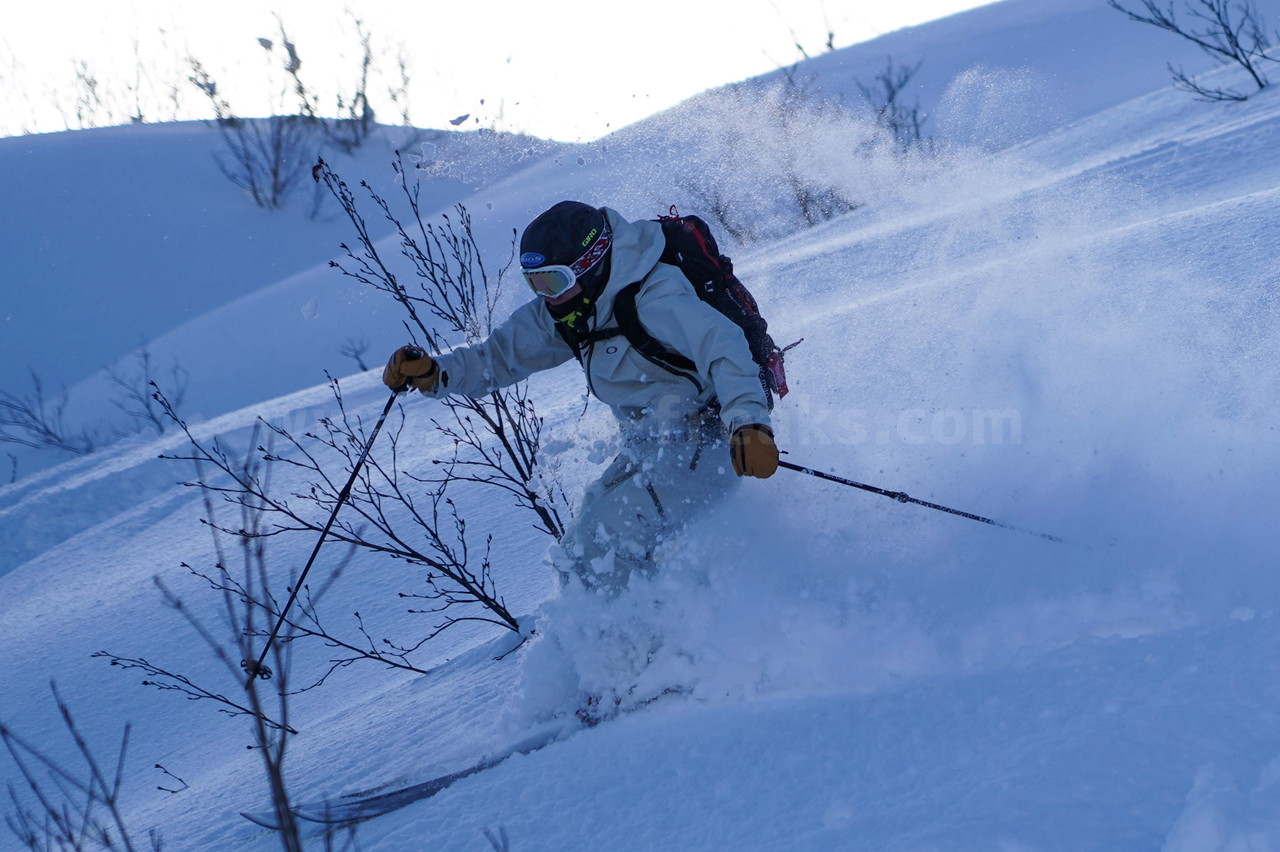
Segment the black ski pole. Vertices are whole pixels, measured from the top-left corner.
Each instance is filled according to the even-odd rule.
[[[825,480],[841,484],[895,499],[901,503],[911,503],[998,527],[1039,537],[1054,542],[1063,543],[1062,539],[1055,536],[1014,526],[985,517],[914,498],[903,492],[896,492],[804,467],[784,460],[779,460],[779,466]]]
[[[343,505],[349,497],[365,461],[399,393],[408,389],[407,384],[393,390],[362,451],[352,469],[349,479],[339,494],[334,508],[316,543],[304,568],[293,587],[290,596],[266,642],[256,663],[245,660],[242,664],[248,672],[247,689],[256,677],[261,676],[265,679],[271,676],[270,669],[263,666],[264,661],[315,560]]]

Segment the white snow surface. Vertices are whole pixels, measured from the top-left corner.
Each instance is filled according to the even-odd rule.
[[[300,801],[453,770],[574,709],[583,693],[685,691],[457,783],[437,796],[358,826],[361,850],[485,850],[500,826],[516,850],[1263,850],[1280,848],[1280,594],[1273,526],[1280,494],[1276,407],[1280,392],[1280,92],[1273,86],[1240,103],[1200,103],[1168,86],[1166,60],[1241,88],[1244,76],[1091,0],[1008,0],[814,59],[797,70],[849,100],[886,57],[923,62],[920,95],[947,143],[936,159],[849,158],[837,126],[816,141],[809,166],[868,202],[811,229],[730,248],[780,343],[804,339],[787,360],[793,392],[775,410],[778,439],[792,461],[1061,537],[1062,545],[785,472],[750,482],[661,548],[658,574],[611,604],[557,588],[530,515],[481,489],[462,501],[473,531],[493,537],[493,576],[508,604],[538,633],[513,653],[512,634],[486,625],[463,626],[427,643],[418,676],[359,662],[294,698],[288,782]],[[143,336],[158,364],[175,358],[193,376],[189,415],[195,434],[243,450],[259,416],[300,433],[334,410],[324,371],[339,377],[348,405],[369,424],[387,397],[376,370],[356,373],[337,351],[344,338],[368,338],[373,362],[404,341],[395,307],[327,266],[353,234],[333,209],[312,220],[306,200],[269,215],[249,206],[213,167],[214,131],[194,125],[136,127],[0,140],[8,202],[2,206],[5,382],[32,364],[71,387],[71,410],[87,421],[111,414],[100,364],[123,359]],[[220,600],[185,570],[217,559],[189,465],[157,457],[184,451],[182,435],[133,436],[59,465],[24,457],[19,479],[0,488],[0,722],[69,765],[77,760],[47,688],[55,679],[89,741],[107,755],[132,724],[122,811],[139,838],[154,826],[172,850],[274,849],[277,839],[236,814],[269,808],[247,721],[148,687],[90,654],[145,657],[230,695],[241,690],[176,613],[162,606],[154,576],[215,625]],[[612,205],[637,219],[691,204],[668,170],[704,155],[696,128],[732,119],[710,93],[591,145],[477,154],[483,165],[423,184],[433,215],[465,201],[494,270],[508,257],[512,230],[561,197]],[[607,459],[614,428],[572,364],[532,380],[553,463],[574,498]],[[421,579],[397,563],[359,553],[329,592],[332,622],[349,631],[358,611],[373,637],[421,635],[429,623],[396,594],[421,590]],[[400,467],[421,472],[452,447],[430,424],[436,404],[413,398],[393,415]],[[332,163],[348,182],[393,189],[387,158],[405,140],[390,132],[377,148]],[[311,552],[313,536],[273,537],[267,559],[282,591]],[[329,649],[297,643],[295,681],[323,673]],[[715,176],[749,184],[757,174],[739,164]],[[274,487],[300,490],[306,479],[283,471]],[[314,569],[327,576],[341,555],[330,547]],[[158,763],[190,785],[170,794]],[[3,776],[26,800],[16,768],[5,757]],[[439,133],[438,146],[490,143]],[[1257,4],[1270,23],[1280,22],[1280,2]],[[500,314],[525,296],[507,285]]]

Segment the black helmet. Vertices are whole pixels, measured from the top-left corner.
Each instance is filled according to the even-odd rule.
[[[532,269],[545,266],[558,265],[573,268],[586,295],[593,299],[597,297],[608,279],[611,231],[604,212],[585,203],[574,201],[562,201],[536,217],[526,228],[522,236],[520,261],[523,269]]]

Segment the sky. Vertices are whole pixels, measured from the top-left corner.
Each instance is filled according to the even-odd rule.
[[[387,96],[400,82],[399,57],[409,62],[408,117],[418,127],[494,127],[565,141],[590,141],[709,88],[769,71],[825,50],[829,38],[836,48],[984,4],[986,0],[901,0],[895,4],[838,2],[834,0],[655,0],[642,5],[545,0],[536,3],[283,0],[274,4],[240,0],[219,3],[137,0],[111,4],[111,15],[75,16],[63,4],[26,3],[9,8],[0,38],[0,136],[125,122],[139,112],[148,121],[209,117],[209,103],[188,81],[190,56],[201,61],[238,114],[267,114],[284,104],[278,17],[302,60],[300,75],[331,110],[358,73],[359,47],[356,18],[371,35],[376,65],[369,93],[381,121],[400,124],[404,110]],[[258,41],[269,39],[273,54]]]

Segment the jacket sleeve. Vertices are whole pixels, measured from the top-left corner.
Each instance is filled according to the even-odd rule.
[[[637,295],[637,310],[642,323],[651,335],[693,361],[699,374],[712,388],[720,403],[722,419],[731,431],[741,426],[754,423],[770,425],[769,407],[759,376],[759,369],[752,357],[744,332],[736,323],[700,299],[681,272],[660,266]]]
[[[553,320],[539,299],[522,305],[483,341],[471,346],[460,347],[438,357],[437,361],[441,370],[441,380],[433,391],[423,391],[426,395],[438,398],[449,395],[482,396],[494,390],[509,386],[525,379],[535,372],[552,368],[572,358],[573,354],[567,343],[555,332]]]

